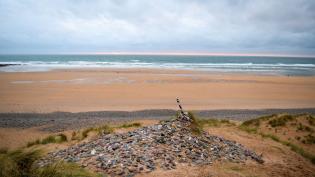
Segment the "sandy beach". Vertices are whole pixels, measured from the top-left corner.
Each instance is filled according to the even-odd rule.
[[[237,109],[294,108],[315,108],[315,77],[279,76],[269,76],[238,74],[218,74],[203,72],[165,70],[114,69],[112,70],[58,70],[47,72],[0,73],[0,112],[52,112],[56,111],[77,112],[95,111],[118,110],[130,111],[148,109],[177,109],[176,98],[180,98],[185,108],[192,110]]]

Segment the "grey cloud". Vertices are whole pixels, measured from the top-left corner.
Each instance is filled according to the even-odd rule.
[[[314,9],[315,1],[311,0],[215,0],[211,1],[197,0],[193,1],[185,0],[152,1],[144,0],[97,0],[93,1],[83,0],[58,0],[54,1],[44,0],[40,1],[32,0],[0,0],[0,53],[38,53],[73,52],[128,51],[205,51],[214,52],[218,51],[231,52],[261,52],[286,53],[315,54],[315,14]]]

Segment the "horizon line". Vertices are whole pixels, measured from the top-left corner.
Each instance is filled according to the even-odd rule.
[[[121,52],[72,52],[52,53],[4,53],[0,53],[0,55],[138,55],[142,56],[140,55],[146,56],[144,55],[163,56],[244,56],[248,57],[252,56],[263,57],[298,57],[315,58],[315,54],[286,54],[266,53],[251,53],[231,52],[127,52],[123,51]]]

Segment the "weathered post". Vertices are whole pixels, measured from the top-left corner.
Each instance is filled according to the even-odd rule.
[[[180,110],[180,114],[179,118],[183,120],[186,120],[184,119],[189,120],[190,120],[190,119],[185,113],[180,103],[179,98],[177,98],[177,102]]]

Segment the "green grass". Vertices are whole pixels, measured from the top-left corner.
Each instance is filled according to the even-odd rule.
[[[260,118],[256,119],[254,119],[247,121],[243,122],[239,127],[239,129],[248,132],[246,133],[257,134],[263,137],[264,138],[269,138],[286,146],[290,147],[291,150],[299,154],[303,157],[311,161],[311,163],[315,164],[315,155],[312,154],[307,152],[302,148],[292,143],[285,141],[282,140],[278,137],[272,134],[266,134],[258,131],[258,130],[260,123],[256,123],[259,121],[257,120],[263,120]],[[282,126],[286,124],[286,122],[293,120],[293,116],[287,115],[286,115],[272,119],[273,122],[267,122],[273,127]],[[314,141],[312,134],[310,137],[309,135],[310,141]],[[273,115],[273,117],[266,118],[262,118],[266,120],[267,120],[274,117]],[[275,121],[274,121],[273,120],[277,120]]]
[[[27,147],[30,147],[36,145],[41,144],[41,142],[38,138],[37,140],[33,141],[27,143]]]
[[[105,134],[109,134],[113,132],[114,128],[107,125],[102,125],[104,126],[95,127],[91,127],[83,130],[81,134],[81,137],[78,137],[80,136],[76,134],[78,133],[73,133],[72,139],[82,140],[86,138],[90,132],[96,132],[100,135]]]
[[[121,125],[115,128],[125,128],[136,127],[140,127],[143,125],[141,123],[135,122],[133,123],[126,123]]]
[[[273,118],[272,120],[268,121],[268,124],[272,126],[273,127],[285,126],[288,121],[290,121],[294,120],[294,117],[291,115],[281,115],[283,116]]]
[[[92,127],[88,128],[87,128],[83,130],[81,136],[82,134],[82,139],[84,139],[88,136],[89,132],[95,131],[96,129]]]
[[[15,151],[9,151],[0,154],[0,176],[3,177],[85,177],[89,177],[100,176],[96,174],[88,171],[82,168],[75,164],[66,163],[62,162],[57,163],[44,167],[40,168],[35,165],[36,160],[40,159],[42,154],[40,150],[28,150],[30,151],[22,150],[17,150]]]
[[[105,134],[109,134],[113,132],[114,130],[115,129],[107,125],[102,125],[104,126],[97,127],[96,130],[97,131],[99,135]]]
[[[188,116],[191,120],[191,122],[190,127],[193,133],[194,134],[199,135],[203,132],[203,128],[206,126],[213,127],[217,127],[223,125],[231,126],[235,126],[235,124],[234,123],[229,121],[229,120],[207,119],[201,119],[196,117],[192,112],[188,112]]]
[[[230,167],[231,170],[239,172],[244,170],[243,169],[237,166],[234,166]]]
[[[26,177],[31,175],[32,173],[32,166],[34,162],[40,158],[40,154],[41,152],[37,150],[29,151],[15,150],[17,151],[7,152],[5,153],[0,155],[0,176],[5,177]]]
[[[314,164],[315,164],[315,155],[312,154],[307,152],[302,148],[292,143],[285,141],[280,141],[280,143],[289,147],[290,147],[291,150],[299,154],[305,158],[309,160]]]
[[[0,154],[4,154],[8,152],[8,148],[0,148]]]
[[[297,129],[297,131],[311,132],[315,132],[314,131],[311,127],[304,125],[301,123],[299,123]]]
[[[202,134],[203,130],[203,128],[198,119],[194,115],[192,112],[188,112],[188,116],[191,120],[190,128],[193,134],[198,135]]]
[[[51,135],[43,139],[42,140],[38,139],[34,141],[30,142],[27,143],[27,147],[29,147],[40,144],[44,144],[57,143],[62,143],[67,141],[67,136],[61,133],[57,135]]]
[[[255,119],[251,119],[243,122],[242,125],[247,126],[253,126],[258,127],[260,125],[261,121],[268,120],[272,118],[278,116],[275,114],[271,114],[273,115],[262,116]]]
[[[102,176],[95,173],[90,172],[84,169],[73,163],[70,163],[60,162],[47,166],[43,167],[35,171],[34,176],[39,177],[91,177]]]
[[[299,154],[305,158],[311,161],[311,163],[315,164],[315,155],[312,154],[307,152],[301,147],[298,147],[300,146],[294,144],[287,141],[284,141],[277,137],[277,136],[270,134],[266,134],[260,133],[258,134],[265,138],[269,138],[286,146],[290,147],[291,150]]]
[[[311,134],[306,135],[308,136],[304,136],[304,139],[301,141],[305,144],[315,144],[315,136],[314,136]]]
[[[257,128],[255,127],[250,127],[242,124],[242,125],[239,126],[239,129],[248,132],[246,133],[256,134],[257,132]]]
[[[315,118],[313,116],[309,115],[305,118],[308,120],[309,125],[314,126],[315,126]]]
[[[260,133],[261,136],[265,138],[269,138],[277,142],[281,142],[279,138],[276,136],[272,134],[266,134]]]
[[[224,120],[212,119],[198,119],[199,124],[201,124],[204,128],[204,126],[217,127],[222,126],[220,125],[234,126],[236,125],[228,120],[226,120],[222,119]]]

